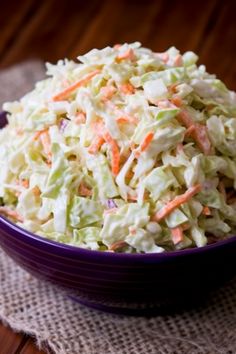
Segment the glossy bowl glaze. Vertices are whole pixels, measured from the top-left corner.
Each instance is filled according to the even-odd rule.
[[[236,274],[236,236],[205,247],[158,254],[131,254],[91,251],[48,240],[20,228],[3,217],[0,217],[0,245],[6,253],[22,267],[37,277],[67,288],[68,296],[84,304],[95,308],[114,312],[131,314],[140,313],[148,314],[167,309],[204,298],[211,289],[219,286]],[[1,125],[5,125],[5,117],[0,118]]]

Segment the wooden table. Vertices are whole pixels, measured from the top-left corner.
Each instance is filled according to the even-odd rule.
[[[67,0],[63,1],[57,0],[40,1],[36,0],[26,0],[18,2],[9,0],[1,0],[0,22],[1,26],[0,49],[0,69],[32,57],[54,62],[58,59],[66,57],[73,58],[95,47],[101,48],[105,46],[123,42],[130,42],[138,40],[155,51],[162,51],[173,44],[182,51],[189,50],[196,51],[200,57],[200,62],[206,64],[208,71],[215,73],[232,89],[236,89],[236,1],[206,0],[199,0],[195,2],[188,0],[180,1],[156,0],[86,0]],[[36,349],[32,339],[25,335],[15,334],[9,329],[0,324],[0,354],[36,354],[43,353]]]

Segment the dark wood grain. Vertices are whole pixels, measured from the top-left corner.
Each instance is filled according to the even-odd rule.
[[[35,0],[14,1],[8,0],[0,0],[0,27],[1,31],[0,42],[0,69],[30,58],[35,58],[54,62],[61,58],[68,57],[73,59],[94,47],[100,48],[117,43],[139,41],[144,45],[158,51],[162,51],[173,45],[182,51],[193,50],[199,54],[200,62],[205,64],[209,72],[215,73],[233,89],[236,89],[236,1],[206,0],[199,0],[195,2],[187,0],[100,0],[68,0],[64,1],[56,0],[41,1]],[[0,354],[44,354],[38,350],[33,339],[23,334],[15,334],[7,327],[0,324]]]
[[[21,7],[19,12],[16,6],[16,2],[12,1],[5,0],[1,1],[0,21],[1,29],[0,52],[0,57],[4,56],[8,50],[11,43],[15,41],[19,34],[19,30],[25,23],[30,15],[32,11],[36,6],[37,3],[33,0],[26,0],[22,2]]]
[[[199,51],[200,57],[202,63],[207,63],[207,65],[213,73],[217,73],[217,75],[233,89],[236,90],[236,23],[235,19],[236,9],[236,1],[226,1],[221,3],[215,16],[214,22],[211,26],[211,28],[204,40],[204,44]]]
[[[27,341],[19,351],[20,352],[14,354],[45,354],[45,352],[41,350],[38,349],[35,344],[35,340],[31,338],[30,337]]]
[[[0,325],[0,353],[3,354],[10,354],[17,353],[18,348],[20,350],[21,348],[27,340],[26,336],[25,336],[21,334],[13,333],[11,329],[9,327],[5,327],[1,322]]]

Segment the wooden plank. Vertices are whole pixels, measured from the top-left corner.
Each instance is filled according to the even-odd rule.
[[[68,50],[72,45],[78,41],[81,32],[85,30],[93,14],[100,2],[98,0],[89,2],[73,0],[70,1],[70,7],[67,1],[50,0],[41,3],[41,6],[36,14],[35,13],[25,25],[17,39],[8,50],[1,62],[1,66],[7,66],[17,61],[32,57],[39,57],[45,60],[54,61],[67,56]]]
[[[0,353],[3,354],[12,354],[16,352],[21,346],[22,342],[24,345],[25,337],[25,336],[21,334],[17,333],[14,333],[10,328],[5,326],[1,323],[0,324]]]
[[[83,35],[77,45],[75,44],[70,56],[75,57],[79,53],[83,53],[94,47],[99,48],[119,42],[124,42],[141,41],[146,46],[150,47],[155,50],[164,50],[173,45],[182,50],[195,50],[199,43],[206,27],[209,19],[217,3],[215,0],[206,1],[200,0],[198,5],[201,9],[201,13],[194,11],[192,3],[188,0],[181,1],[181,7],[179,1],[153,1],[149,0],[143,1],[132,1],[126,2],[125,0],[113,1],[108,0],[96,15],[88,29]]]
[[[215,17],[214,22],[208,35],[203,42],[203,44],[200,52],[200,56],[202,63],[206,64],[208,71],[215,73],[230,87],[236,91],[236,23],[235,19],[236,7],[236,1],[226,1],[221,3],[221,7]]]
[[[103,2],[103,6],[99,10],[87,28],[87,31],[82,34],[78,43],[75,43],[70,53],[70,57],[75,57],[78,55],[86,52],[93,48],[100,48],[117,43],[139,41],[144,42],[149,32],[155,17],[161,8],[163,1],[154,1],[150,0],[142,1],[134,1],[116,0],[112,1],[108,0]]]
[[[39,350],[36,346],[34,339],[30,338],[29,338],[23,347],[19,352],[15,353],[16,354],[46,354],[45,351]],[[49,354],[49,351],[48,352]]]
[[[217,3],[215,0],[203,1],[205,0],[199,0],[196,5],[198,9],[196,9],[192,2],[188,0],[182,0],[181,2],[177,1],[165,1],[161,11],[154,20],[151,30],[147,39],[145,45],[149,46],[155,50],[163,51],[172,46],[174,46],[182,51],[191,50],[196,50],[198,45],[201,40],[209,19]],[[196,10],[201,9],[200,11]]]
[[[1,29],[0,52],[0,57],[7,51],[9,46],[11,42],[14,42],[18,34],[21,27],[35,9],[38,5],[37,6],[38,2],[34,0],[24,0],[21,4],[20,9],[16,6],[16,2],[7,0],[3,0],[1,3],[0,19]]]

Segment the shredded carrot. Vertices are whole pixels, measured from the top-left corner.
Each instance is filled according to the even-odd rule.
[[[189,114],[186,110],[182,110],[178,115],[177,117],[180,123],[181,123],[187,128],[191,127],[189,126],[194,126],[195,124],[195,123],[192,119]]]
[[[138,122],[137,118],[133,117],[134,116],[125,115],[124,116],[120,116],[116,118],[116,121],[119,123],[125,123],[138,124]]]
[[[122,111],[123,110],[118,109],[116,105],[111,101],[107,101],[106,103],[107,107],[113,111],[117,116],[116,120],[117,120],[118,123],[124,123],[128,122],[133,124],[137,124],[138,123],[138,119],[136,117],[132,116],[129,115]]]
[[[23,222],[23,218],[18,212],[11,209],[7,207],[3,206],[1,206],[0,209],[0,214],[4,214],[3,215],[11,217],[15,219],[20,222]]]
[[[125,241],[121,240],[119,241],[118,241],[112,244],[109,248],[109,250],[114,251],[123,247],[127,246],[127,243]]]
[[[183,144],[182,143],[178,143],[176,148],[177,152],[178,153],[182,153],[184,151]]]
[[[82,197],[83,196],[87,197],[92,195],[92,191],[87,187],[85,183],[81,182],[79,188],[79,193]]]
[[[182,66],[183,64],[182,56],[179,54],[174,58],[173,65],[176,66]]]
[[[192,126],[189,126],[185,132],[184,136],[187,137],[191,136],[195,130],[195,125],[190,125]]]
[[[29,180],[25,179],[17,179],[16,182],[16,184],[21,186],[27,189],[29,188]]]
[[[208,136],[207,127],[204,125],[200,124],[196,124],[195,126],[195,130],[193,132],[193,136],[195,140],[201,151],[202,151],[207,155],[209,155],[212,151],[212,146]]]
[[[189,188],[184,194],[176,196],[173,200],[168,203],[160,210],[154,215],[152,219],[158,222],[163,219],[171,213],[171,212],[182,204],[185,203],[190,200],[193,196],[201,191],[202,187],[200,184],[198,184],[194,186]]]
[[[103,87],[102,87],[100,91],[102,95],[102,100],[104,101],[108,100],[112,98],[116,91],[116,88],[114,86],[108,85]]]
[[[136,149],[135,154],[136,157],[139,157],[141,153],[147,150],[150,145],[152,141],[154,136],[154,132],[149,132],[145,137],[141,143],[138,149]]]
[[[111,149],[112,158],[111,159],[111,165],[113,174],[116,175],[119,173],[120,157],[120,155],[119,148],[117,143],[111,136],[108,132],[105,132],[103,135],[104,140],[108,143]]]
[[[50,161],[52,153],[51,152],[51,142],[48,130],[44,131],[43,131],[40,136],[40,139],[43,146],[43,149],[45,153],[48,157],[49,161]]]
[[[157,106],[162,109],[171,108],[171,102],[169,100],[165,99],[161,99],[157,102]]]
[[[119,173],[120,159],[120,155],[119,148],[117,143],[112,137],[106,129],[102,121],[97,121],[92,124],[92,127],[98,137],[99,137],[95,143],[95,146],[93,146],[89,147],[90,151],[90,152],[97,151],[96,149],[100,147],[104,142],[104,141],[110,146],[112,158],[111,156],[111,164],[112,172],[115,176]],[[101,138],[103,139],[98,139]]]
[[[211,143],[209,139],[207,131],[207,127],[204,125],[197,123],[194,122],[187,111],[183,110],[177,116],[178,120],[187,128],[189,128],[194,125],[194,129],[192,133],[193,138],[196,142],[200,149],[200,150],[204,152],[204,154],[208,155],[211,153],[212,149]]]
[[[99,150],[105,141],[103,137],[98,135],[89,147],[88,150],[89,153],[92,154],[96,154]]]
[[[48,130],[49,129],[43,129],[45,130],[36,131],[33,136],[33,140],[35,141],[38,140],[42,133]]]
[[[133,196],[129,194],[128,193],[127,199],[131,201],[137,201],[137,196]]]
[[[172,240],[175,245],[183,241],[183,231],[182,227],[178,226],[179,227],[172,228],[170,229],[172,238]]]
[[[204,206],[202,212],[202,214],[207,216],[211,215],[211,211],[209,207],[208,206]]]
[[[125,83],[127,84],[123,84],[119,87],[121,92],[125,94],[132,94],[136,91],[135,90],[134,86],[130,83]]]
[[[118,50],[121,46],[121,44],[116,44],[112,47],[116,50]]]
[[[52,100],[55,101],[60,101],[65,99],[74,91],[80,87],[83,86],[89,82],[93,77],[100,73],[100,70],[94,70],[86,75],[81,79],[68,87],[54,96],[53,96]]]
[[[134,60],[135,56],[133,49],[129,48],[130,49],[127,49],[124,53],[118,54],[117,59],[118,60],[123,60],[125,59]]]
[[[102,132],[103,134],[105,128],[104,127],[104,123],[102,119],[100,118],[95,121],[92,121],[91,124],[91,128],[95,134],[102,135]]]
[[[151,142],[152,141],[154,136],[154,132],[149,132],[145,137],[142,143],[141,142],[140,148],[141,152],[146,151],[149,146]]]
[[[25,179],[24,178],[21,182],[21,184],[24,188],[28,189],[29,187],[29,180]]]
[[[170,84],[168,87],[168,89],[170,92],[175,94],[177,91],[176,92],[176,88],[178,84],[179,83],[172,83],[174,84]]]
[[[178,96],[173,96],[171,99],[171,103],[178,107],[181,107],[183,103],[182,99]]]
[[[160,58],[164,63],[167,63],[169,59],[169,57],[168,53],[164,52],[165,53],[155,53],[159,59]]]
[[[86,122],[86,114],[84,112],[80,112],[76,115],[76,119],[75,117],[74,121],[77,125],[78,123],[78,125],[83,124]]]

